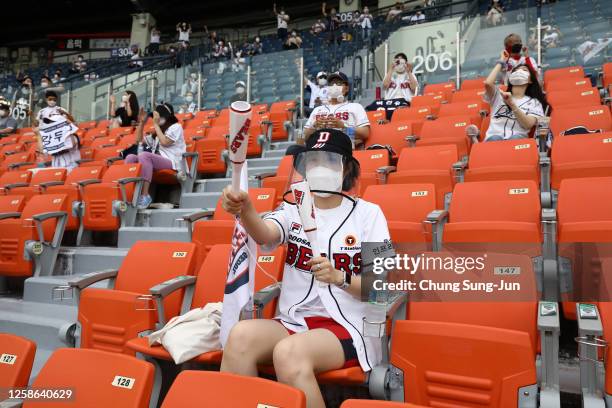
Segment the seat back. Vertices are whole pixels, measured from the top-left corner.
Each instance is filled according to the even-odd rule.
[[[435,93],[446,92],[451,92],[455,90],[456,89],[455,84],[452,80],[447,82],[434,84],[427,84],[424,88],[423,94]]]
[[[60,212],[62,211],[68,213],[68,205],[67,196],[64,194],[46,194],[44,195],[35,195],[30,198],[22,211],[21,218],[24,222],[24,226],[31,226],[35,225],[30,221],[34,215],[41,214],[47,212]],[[42,222],[45,241],[51,241],[55,232],[57,224],[57,218],[51,218]]]
[[[483,102],[483,98],[485,94],[484,88],[474,88],[472,89],[463,89],[454,93],[451,100],[452,103],[465,102],[472,102],[470,101],[479,102]]]
[[[469,165],[465,175],[465,181],[479,181],[513,179],[521,180],[530,179],[539,182],[539,155],[536,142],[532,139],[522,139],[520,140],[510,140],[487,143],[477,143],[472,147],[469,158]]]
[[[609,107],[604,105],[592,105],[590,106],[575,106],[558,108],[554,110],[551,117],[550,126],[554,138],[560,137],[561,133],[571,128],[579,126],[583,126],[590,130],[612,131],[612,118]]]
[[[484,77],[478,77],[480,78],[466,79],[462,80],[461,85],[461,91],[475,89],[483,89],[484,87],[484,81],[487,79]]]
[[[431,406],[460,406],[513,407],[517,406],[522,387],[535,385],[537,381],[534,350],[527,332],[482,326],[432,321],[412,321],[396,321],[393,331],[393,341],[391,347],[391,363],[404,373],[404,401]],[[500,316],[506,316],[508,312],[504,311]]]
[[[251,200],[258,213],[272,211],[274,208],[276,196],[276,190],[269,188],[250,188],[248,193]],[[216,221],[223,220],[234,220],[236,217],[227,212],[222,207],[222,200],[219,199],[212,219]]]
[[[545,82],[544,87],[546,92],[550,92],[563,90],[582,89],[586,90],[591,88],[592,86],[591,80],[587,78],[560,78]]]
[[[547,93],[546,99],[553,109],[568,106],[595,106],[601,103],[599,92],[597,88],[584,89],[582,88],[576,88],[576,89],[553,91]]]
[[[141,165],[138,163],[130,163],[128,164],[118,164],[110,166],[103,175],[102,180],[103,183],[114,183],[123,178],[138,177],[140,173],[140,169]]]
[[[375,111],[369,111],[367,112],[367,116],[369,120],[370,123],[374,122],[375,123],[382,120],[382,121],[386,121],[386,111],[384,110],[377,110]]]
[[[120,153],[125,149],[120,146],[109,146],[107,147],[102,147],[94,149],[94,154],[93,158],[97,161],[103,160],[111,158],[120,157]]]
[[[487,109],[485,102],[475,101],[464,101],[441,105],[439,112],[439,117],[458,116],[469,116],[471,123],[479,127],[482,120],[481,111],[486,111]]]
[[[187,371],[182,372],[178,375],[163,402],[162,408],[194,408],[202,406],[202,401],[198,398],[193,398],[195,394],[203,395],[206,400],[206,405],[220,407],[249,407],[264,406],[290,408],[306,408],[305,394],[300,390],[278,382],[255,377],[249,377],[223,372],[201,371]]]
[[[448,116],[446,117],[442,117],[432,121],[426,121],[423,125],[421,132],[421,139],[427,139],[453,137],[467,137],[465,129],[467,126],[471,124],[471,120],[469,116]]]
[[[70,389],[72,393],[72,400],[65,405],[78,407],[111,406],[130,408],[148,408],[153,384],[154,368],[151,363],[130,356],[89,349],[60,348],[54,351],[41,370],[33,383],[33,387],[39,388]],[[38,400],[24,403],[25,408],[41,407],[46,408],[57,407],[57,400],[46,401]]]
[[[24,195],[0,195],[0,213],[21,212],[25,205],[26,201]]]
[[[400,154],[401,150],[409,145],[405,139],[405,137],[413,134],[412,123],[408,122],[394,122],[380,125],[372,123],[370,126],[370,135],[366,142],[366,148],[377,144],[379,145],[388,146],[392,148],[396,155]]]
[[[206,174],[223,173],[226,171],[226,164],[222,157],[222,152],[227,148],[227,144],[225,138],[219,137],[212,137],[196,141],[196,150],[199,154],[198,168],[198,172]]]
[[[7,171],[0,176],[0,187],[5,186],[10,184],[25,183],[29,183],[32,176],[32,172],[28,171]]]
[[[385,149],[372,149],[374,150],[354,151],[352,156],[359,162],[361,174],[368,173],[376,173],[377,169],[384,166],[388,166],[390,162],[389,151]]]
[[[436,95],[426,95],[414,96],[411,101],[411,107],[415,108],[416,107],[422,107],[427,106],[432,110],[433,114],[437,114],[439,110],[440,106],[445,99],[444,95],[440,94]]]
[[[51,168],[49,169],[42,169],[35,172],[32,177],[30,181],[30,186],[36,186],[42,183],[58,181],[62,181],[66,178],[67,170],[64,168]]]
[[[36,343],[26,338],[7,333],[0,333],[0,387],[7,388],[18,388],[27,386],[32,368],[36,351]]]
[[[458,154],[456,145],[437,145],[433,146],[424,146],[420,147],[403,149],[399,157],[397,168],[398,172],[413,170],[423,170],[427,169],[448,170],[450,175],[452,164],[458,161]]]
[[[429,213],[436,209],[436,200],[435,187],[431,184],[389,184],[387,185],[373,185],[368,187],[363,195],[363,199],[376,204],[380,206],[384,214],[387,221],[398,221],[420,223],[424,221]]]
[[[102,174],[104,167],[102,166],[87,166],[83,167],[78,167],[73,169],[67,176],[65,180],[65,185],[70,185],[77,182],[85,180],[94,179],[101,179]]]
[[[419,107],[401,108],[395,110],[393,114],[392,121],[393,122],[410,121],[415,120],[419,121],[426,120],[428,116],[433,114],[431,109],[427,106],[423,106]]]
[[[544,74],[544,82],[555,81],[553,80],[572,78],[580,79],[584,78],[585,74],[582,66],[570,66],[568,67],[552,69],[548,69]]]

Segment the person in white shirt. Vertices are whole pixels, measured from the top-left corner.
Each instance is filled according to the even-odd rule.
[[[288,23],[290,19],[288,13],[287,15],[283,7],[280,8],[280,12],[277,12],[276,2],[273,6],[273,11],[277,18],[277,33],[278,37],[281,41],[285,42],[288,35]]]
[[[132,55],[128,64],[129,69],[130,68],[138,68],[143,66],[144,62],[142,58],[141,52],[138,46],[133,46],[131,51]]]
[[[353,129],[355,145],[360,145],[369,137],[370,131],[370,123],[365,110],[361,104],[348,102],[349,84],[348,77],[343,73],[338,71],[328,75],[328,84],[327,89],[328,103],[314,108],[307,121],[304,127],[304,137],[306,140],[318,129],[328,128],[337,129],[348,133]]]
[[[368,38],[370,34],[372,27],[373,15],[369,12],[369,8],[367,6],[363,8],[363,11],[359,18],[359,25],[361,25],[363,38]]]
[[[153,27],[151,31],[150,37],[149,52],[150,55],[156,55],[159,53],[160,43],[161,34],[160,30],[157,29],[157,27]]]
[[[194,94],[190,91],[185,94],[184,99],[184,103],[180,106],[178,114],[179,113],[181,114],[186,113],[195,113],[197,110],[197,105],[194,100]]]
[[[416,77],[412,72],[412,64],[408,63],[408,57],[403,53],[399,53],[394,56],[394,60],[389,69],[383,81],[383,88],[385,91],[385,100],[402,100],[410,104],[413,96],[417,94],[418,88],[418,82]]]
[[[58,95],[53,91],[47,91],[46,96],[47,106],[38,112],[35,131],[38,137],[38,153],[43,154],[43,143],[41,135],[38,131],[38,127],[42,124],[50,124],[56,122],[66,121],[70,123],[74,122],[72,115],[64,109],[57,105]],[[68,149],[60,151],[52,155],[52,167],[60,167],[68,169],[70,171],[78,166],[78,162],[81,158],[79,147],[79,138],[74,134],[70,135],[72,147]]]
[[[260,319],[242,320],[232,327],[223,351],[221,371],[256,377],[258,364],[273,364],[278,381],[300,389],[305,393],[308,407],[317,408],[326,406],[314,373],[359,366],[366,373],[382,360],[381,339],[364,336],[363,326],[366,310],[365,302],[361,302],[362,281],[360,263],[363,242],[390,242],[386,218],[378,205],[351,197],[349,192],[354,186],[359,176],[359,164],[353,156],[349,138],[341,132],[333,129],[323,129],[316,132],[295,160],[296,172],[305,175],[313,195],[313,209],[317,221],[316,240],[312,246],[308,239],[296,206],[285,203],[263,217],[258,214],[246,192],[234,192],[229,186],[223,190],[222,201],[223,208],[230,213],[240,217],[241,223],[252,239],[268,252],[280,245],[287,245],[287,250],[276,319]],[[313,257],[313,246],[322,255]]]
[[[401,2],[396,2],[395,6],[391,9],[389,11],[386,18],[386,22],[393,22],[397,20],[402,13],[403,11],[403,6]]]
[[[153,114],[154,134],[143,135],[143,130],[146,117],[145,111],[142,107],[139,114],[139,123],[136,131],[137,143],[146,145],[151,151],[143,151],[137,155],[131,154],[126,157],[125,163],[140,163],[142,168],[141,175],[144,181],[140,198],[137,206],[141,209],[148,208],[152,201],[149,190],[154,170],[171,169],[179,172],[184,171],[182,154],[186,152],[186,147],[182,127],[175,115],[172,105],[165,103],[157,106]]]
[[[533,71],[539,75],[540,71],[535,60],[528,55],[528,49],[524,47],[520,35],[513,33],[507,36],[504,40],[504,46],[505,50],[504,59],[504,66],[503,68],[505,72],[504,80],[504,84],[508,85],[509,76],[513,69],[521,65],[526,65]]]
[[[485,82],[485,91],[484,100],[491,104],[491,121],[485,137],[484,142],[525,138],[529,137],[529,132],[536,126],[538,119],[544,116],[544,111],[547,105],[545,97],[542,91],[535,72],[526,65],[521,65],[514,68],[509,76],[509,84],[506,92],[499,89],[495,83],[497,77],[505,63],[506,52],[503,51],[500,59],[490,73]]]
[[[416,13],[410,17],[410,20],[409,20],[411,24],[419,24],[425,21],[425,16],[420,9],[420,7],[417,7],[416,9]]]
[[[327,73],[322,71],[317,73],[316,78],[316,82],[312,81],[305,76],[305,82],[311,90],[311,92],[309,104],[309,108],[312,109],[316,106],[327,103]]]
[[[192,32],[191,25],[185,22],[181,22],[183,23],[178,23],[176,27],[176,31],[179,33],[178,38],[179,41],[185,43],[190,41],[190,33]]]
[[[318,19],[317,22],[315,22],[311,28],[311,34],[316,35],[317,35],[325,31],[326,29],[325,23],[320,19]]]

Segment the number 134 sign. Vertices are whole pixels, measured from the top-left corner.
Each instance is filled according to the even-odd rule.
[[[71,149],[73,146],[73,140],[70,136],[78,130],[78,127],[64,119],[63,121],[46,124],[40,124],[39,131],[41,138],[44,152],[50,154],[56,154],[62,151]]]

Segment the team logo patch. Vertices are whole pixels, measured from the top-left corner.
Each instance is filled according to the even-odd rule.
[[[344,241],[345,245],[350,247],[355,245],[357,241],[357,239],[352,235],[347,235]]]
[[[291,232],[298,234],[300,233],[302,229],[302,225],[297,223],[293,222],[291,226]]]

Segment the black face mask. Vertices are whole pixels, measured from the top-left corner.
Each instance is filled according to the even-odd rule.
[[[513,45],[512,45],[511,49],[511,53],[516,54],[520,53],[523,47],[524,46],[520,43],[518,43]]]

